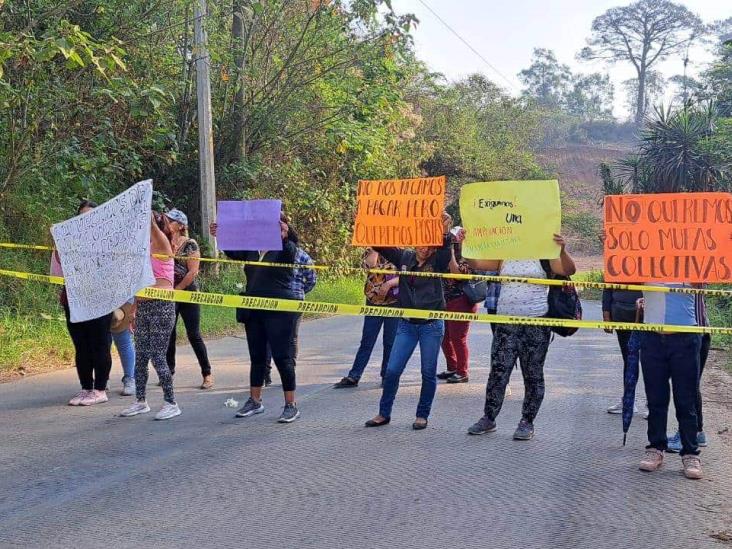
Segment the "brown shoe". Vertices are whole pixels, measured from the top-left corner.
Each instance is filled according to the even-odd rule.
[[[212,375],[210,374],[205,376],[204,376],[202,384],[200,387],[203,390],[207,390],[213,388],[214,384]]]
[[[697,480],[703,478],[703,473],[701,465],[701,459],[696,455],[687,455],[682,458],[683,467],[683,471],[686,478],[691,479]]]
[[[663,459],[664,455],[662,451],[654,448],[647,448],[644,457],[641,461],[639,466],[640,470],[648,472],[652,472],[657,470],[661,467],[663,463]]]

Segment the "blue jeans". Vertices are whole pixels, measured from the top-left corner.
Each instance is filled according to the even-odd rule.
[[[386,371],[399,322],[399,318],[389,318],[377,316],[365,316],[364,318],[361,342],[355,357],[353,365],[347,376],[356,381],[360,379],[370,359],[373,349],[383,325],[383,353],[380,374],[382,378],[385,376]]]
[[[417,345],[420,346],[422,383],[419,402],[417,408],[416,417],[428,419],[437,386],[436,377],[437,361],[444,333],[444,322],[440,320],[434,320],[424,324],[413,324],[406,320],[400,320],[384,379],[384,386],[380,404],[380,416],[390,418],[395,397],[398,390],[400,378]]]
[[[134,379],[135,372],[135,350],[133,338],[131,331],[128,329],[122,332],[111,334],[113,340],[121,361],[123,370],[123,374],[125,378]]]
[[[665,335],[646,331],[641,337],[641,364],[649,411],[648,424],[649,448],[655,448],[663,451],[667,449],[667,418],[671,392],[670,381],[673,387],[673,396],[682,444],[681,455],[698,454],[697,435],[697,390],[699,381],[701,338],[700,334],[675,334]]]

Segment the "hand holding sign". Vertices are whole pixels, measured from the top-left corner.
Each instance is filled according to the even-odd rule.
[[[441,246],[447,222],[443,216],[446,181],[445,177],[394,180],[359,181],[357,200],[357,209],[352,242],[354,246],[383,246],[390,247]]]

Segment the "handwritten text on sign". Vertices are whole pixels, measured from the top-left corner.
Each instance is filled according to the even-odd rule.
[[[443,230],[442,215],[444,208],[446,181],[445,176],[425,178],[394,180],[360,180],[357,198],[357,209],[352,244],[358,246],[440,246],[443,241]]]
[[[461,187],[460,212],[466,235],[462,250],[463,257],[475,259],[551,259],[559,256],[560,248],[553,240],[553,233],[559,233],[561,226],[561,208],[559,186],[557,180],[536,181],[502,181],[471,183]]]
[[[732,280],[732,193],[675,193],[607,196],[604,203],[605,235],[605,281],[612,282],[655,281],[680,282],[720,282]]]
[[[107,202],[88,212],[52,226],[51,231],[61,261],[69,304],[71,321],[75,323],[98,318],[108,314],[128,301],[140,290],[155,283],[150,260],[150,239],[152,182],[148,180],[139,183]]]

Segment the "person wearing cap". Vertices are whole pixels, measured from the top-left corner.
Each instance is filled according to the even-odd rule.
[[[173,209],[165,214],[169,220],[172,237],[172,243],[175,257],[174,268],[174,281],[176,290],[199,291],[197,277],[200,267],[200,247],[196,241],[188,236],[188,220],[186,215],[178,209]],[[200,329],[200,313],[201,309],[200,304],[175,302],[175,324],[172,331],[167,352],[167,360],[171,373],[175,375],[176,335],[177,322],[179,315],[183,320],[187,336],[197,358],[200,367],[203,380],[200,388],[205,390],[213,387],[214,383],[206,346],[203,340]]]

